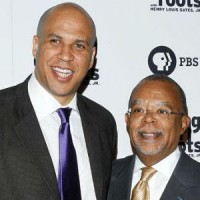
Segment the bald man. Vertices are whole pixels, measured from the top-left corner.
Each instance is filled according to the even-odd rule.
[[[61,124],[57,109],[68,107],[72,110],[69,119],[72,139],[77,159],[80,190],[82,200],[106,200],[111,171],[111,164],[116,155],[116,126],[115,121],[111,113],[101,106],[80,94],[77,93],[79,86],[94,62],[96,51],[95,45],[96,37],[95,25],[91,17],[83,8],[76,4],[72,3],[62,3],[47,10],[41,17],[38,25],[37,34],[33,38],[33,45],[32,52],[35,62],[35,70],[24,82],[16,86],[0,91],[0,178],[0,196],[1,200],[15,199],[20,200],[65,200],[66,198],[61,195],[58,185],[59,167],[60,160],[59,153],[59,128]]]

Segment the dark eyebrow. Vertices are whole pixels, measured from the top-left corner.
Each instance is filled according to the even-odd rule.
[[[54,33],[52,33],[48,35],[48,38],[56,38],[61,40],[63,38],[59,35]],[[77,39],[76,38],[75,43],[84,43],[88,46],[89,46],[89,42],[85,40]]]
[[[168,102],[160,102],[155,105],[162,106],[166,106],[170,108],[171,109],[172,109],[172,105]]]
[[[132,102],[132,107],[136,105],[136,104],[140,104],[142,101],[141,100],[137,100],[137,99]]]
[[[61,39],[63,38],[59,35],[52,33],[48,35],[48,38],[50,38],[54,37],[60,39]]]
[[[74,41],[77,43],[84,43],[88,46],[89,46],[89,42],[85,40],[78,39]]]

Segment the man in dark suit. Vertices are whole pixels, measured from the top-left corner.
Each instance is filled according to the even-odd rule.
[[[181,151],[178,147],[180,137],[189,126],[190,118],[189,120],[185,94],[181,87],[172,79],[164,75],[150,75],[143,79],[133,90],[129,102],[128,112],[124,115],[134,155],[114,161],[113,163],[112,174],[108,197],[109,200],[159,200],[195,200],[199,199],[200,193],[200,164]],[[150,169],[152,171],[149,176],[144,174]],[[146,195],[147,197],[141,196]]]
[[[76,152],[79,172],[80,185],[82,200],[106,200],[111,172],[111,164],[116,155],[116,126],[115,121],[111,113],[101,106],[85,97],[76,93],[87,72],[92,66],[94,61],[96,50],[94,45],[96,40],[95,26],[93,21],[87,12],[81,7],[76,4],[70,3],[63,3],[49,9],[41,17],[38,25],[37,34],[33,39],[33,54],[35,61],[35,72],[22,83],[16,86],[0,91],[0,200],[60,200],[58,185],[59,145],[58,135],[60,124],[60,119],[56,110],[61,107],[68,107],[72,108],[70,116],[70,126],[72,137]]]

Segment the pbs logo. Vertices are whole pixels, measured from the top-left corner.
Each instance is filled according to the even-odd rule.
[[[155,74],[162,74],[169,75],[174,71],[177,62],[176,57],[173,51],[169,48],[165,46],[159,46],[155,48],[150,52],[148,59],[148,64],[151,71]]]

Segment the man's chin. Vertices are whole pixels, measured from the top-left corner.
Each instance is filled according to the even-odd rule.
[[[163,148],[162,147],[158,148],[149,148],[145,147],[147,148],[140,148],[142,147],[138,148],[138,150],[140,153],[141,154],[149,156],[153,156],[161,153]]]

